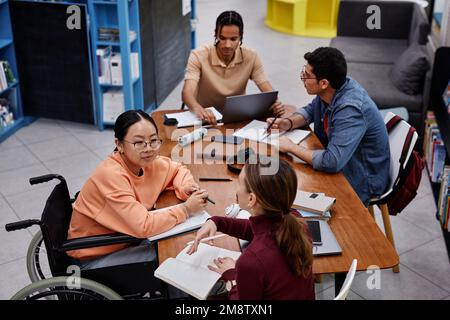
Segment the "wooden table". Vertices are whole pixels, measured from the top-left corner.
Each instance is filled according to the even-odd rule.
[[[316,171],[309,165],[291,162],[298,176],[298,189],[311,192],[322,192],[337,199],[332,211],[332,217],[328,222],[343,251],[341,255],[323,256],[314,258],[313,270],[314,274],[336,273],[336,291],[340,287],[353,259],[358,259],[357,271],[366,271],[368,266],[375,265],[381,269],[393,267],[399,263],[399,258],[395,250],[380,229],[368,211],[364,206],[342,173],[332,174]],[[228,171],[225,164],[186,164],[196,180],[202,176],[228,176],[234,180],[230,182],[199,182],[199,186],[206,189],[217,205],[208,205],[208,212],[212,215],[224,215],[224,208],[235,201],[235,195],[237,184],[237,175]],[[185,247],[186,243],[194,238],[195,233],[191,233],[158,242],[158,253],[160,263],[170,257],[174,257]],[[164,115],[169,111],[156,111],[152,115],[158,126],[160,136],[164,141],[160,154],[169,156],[177,142],[169,140],[174,129],[168,126],[163,125]],[[215,241],[216,245],[225,247],[232,250],[239,250],[238,242],[235,238],[227,237]],[[321,148],[321,144],[316,135],[312,134],[300,144],[312,149]],[[214,127],[224,133],[226,129],[234,129],[242,127],[246,123],[238,123]],[[164,194],[161,198],[161,206],[173,203],[173,195]],[[290,157],[283,154],[282,158],[290,159]]]

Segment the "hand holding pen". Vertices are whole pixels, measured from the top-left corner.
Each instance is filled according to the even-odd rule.
[[[187,211],[189,217],[197,214],[206,209],[207,204],[208,194],[205,190],[201,190],[201,189],[193,192],[184,204],[185,207]]]
[[[271,128],[272,128],[275,122],[278,118],[278,116],[275,116],[275,119],[274,117],[271,123],[270,123],[266,129],[265,133],[264,134],[263,139],[269,136]]]

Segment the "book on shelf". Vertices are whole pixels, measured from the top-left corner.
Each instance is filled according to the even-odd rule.
[[[437,207],[439,220],[443,228],[448,231],[449,210],[450,196],[450,166],[445,166],[442,176],[441,187],[440,187],[438,203]]]
[[[131,66],[131,76],[133,80],[138,78],[140,77],[139,64],[139,55],[137,52],[133,52],[130,54]]]
[[[115,42],[119,41],[120,37],[120,33],[118,28],[114,28],[100,27],[97,31],[98,41],[110,41]],[[129,30],[129,41],[133,41],[137,38],[137,34],[135,30]]]
[[[322,193],[314,193],[306,192],[301,190],[297,190],[297,193],[293,204],[293,208],[298,209],[305,212],[314,213],[324,216],[328,212],[329,212],[336,201],[336,199],[332,197],[327,196]]]
[[[119,86],[123,84],[122,69],[122,65],[121,54],[116,52],[115,52],[111,54],[110,62],[111,82],[114,85],[119,85]]]
[[[0,90],[2,91],[8,88],[8,83],[4,67],[3,62],[4,61],[0,61]]]
[[[125,111],[125,105],[123,91],[120,89],[111,89],[104,92],[102,101],[103,111],[103,122],[109,122],[114,123],[119,115]]]
[[[97,48],[96,53],[98,70],[98,74],[99,84],[103,84],[110,85],[111,83],[110,61],[112,52],[112,47],[110,46],[106,46],[108,47]]]
[[[442,95],[444,103],[447,108],[448,113],[450,113],[450,80],[449,80],[447,85],[444,90],[443,95]]]
[[[424,140],[423,147],[424,153],[424,157],[426,162],[429,175],[432,182],[440,182],[442,178],[445,161],[446,153],[446,149],[433,113],[428,111],[427,115],[427,119],[425,121]]]
[[[154,276],[183,291],[200,300],[205,300],[208,296],[215,283],[220,279],[221,275],[208,269],[208,265],[213,265],[213,260],[219,257],[230,257],[237,261],[241,253],[209,245],[204,243],[200,243],[197,252],[191,255],[186,254],[191,245],[186,246],[175,258],[169,258],[160,264],[160,266],[154,271]]]
[[[14,123],[14,115],[12,111],[10,109],[10,104],[8,100],[4,98],[0,98],[0,128],[4,128]]]
[[[298,144],[307,137],[309,136],[310,132],[306,130],[296,129],[290,131],[277,133],[273,132],[267,136],[266,133],[267,123],[263,121],[253,120],[244,127],[240,129],[233,134],[235,136],[254,141],[259,142],[275,145],[277,144],[279,137],[284,136],[290,139],[294,144]]]

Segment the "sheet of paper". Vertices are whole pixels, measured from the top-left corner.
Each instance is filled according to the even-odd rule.
[[[177,255],[176,259],[180,260],[195,266],[207,268],[208,265],[213,265],[213,260],[219,257],[230,257],[235,260],[240,257],[241,252],[233,251],[209,245],[204,243],[200,243],[197,251],[193,254],[189,256],[186,252],[190,249],[190,244]]]
[[[267,123],[262,121],[257,120],[253,120],[248,124],[244,127],[234,133],[234,137],[235,136],[241,137],[245,139],[276,145],[278,140],[280,136],[285,136],[290,139],[293,143],[297,144],[307,137],[310,133],[309,131],[297,129],[287,132],[277,133],[273,133],[268,136],[267,137],[265,132],[267,127]]]
[[[168,118],[172,118],[177,120],[178,121],[177,128],[184,127],[192,126],[196,125],[201,126],[202,122],[193,112],[189,111],[183,111],[185,112],[174,113],[164,115]],[[222,119],[222,115],[217,109],[213,107],[210,107],[206,109],[208,109],[212,111],[217,120],[221,120]]]
[[[191,217],[184,222],[179,224],[175,226],[171,229],[167,231],[154,236],[147,238],[151,241],[155,241],[161,239],[170,237],[179,234],[191,231],[200,228],[203,224],[211,216],[204,210],[202,213],[195,216]],[[155,211],[158,215],[158,211],[164,210],[165,209],[160,209]]]

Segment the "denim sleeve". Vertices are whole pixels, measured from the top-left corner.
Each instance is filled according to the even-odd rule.
[[[329,172],[338,172],[342,170],[354,153],[366,131],[366,124],[361,110],[353,106],[345,106],[334,113],[332,121],[333,131],[330,140],[326,149],[322,150],[317,150],[313,152],[313,167],[317,170]]]
[[[309,124],[312,122],[314,122],[313,111],[314,113],[314,108],[311,102],[307,106],[300,108],[299,107],[295,113],[295,114],[299,114],[303,116],[308,124]]]

